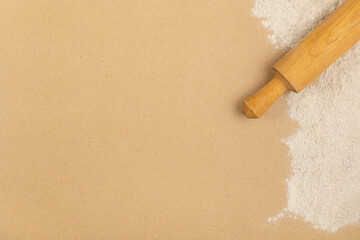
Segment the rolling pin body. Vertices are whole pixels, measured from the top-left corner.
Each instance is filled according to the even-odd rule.
[[[273,102],[287,90],[298,92],[302,90],[340,57],[360,40],[360,0],[347,0],[324,21],[317,27],[303,40],[295,47],[286,54],[274,66],[274,79],[262,89],[244,101],[243,112],[250,118],[259,118],[273,103]]]

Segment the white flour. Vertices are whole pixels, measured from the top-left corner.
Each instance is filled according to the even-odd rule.
[[[320,76],[318,80],[299,94],[292,93],[288,96],[287,101],[290,107],[289,114],[290,118],[299,123],[300,127],[297,133],[283,140],[289,148],[291,157],[292,176],[287,180],[288,188],[288,200],[286,208],[278,217],[285,216],[289,214],[302,217],[316,228],[326,231],[335,232],[345,225],[357,224],[360,219],[360,43],[354,47]],[[255,16],[263,19],[263,25],[271,30],[270,40],[276,47],[287,50],[298,42],[338,6],[344,1],[340,0],[255,0],[255,6],[252,11]],[[270,222],[278,218],[269,218]]]

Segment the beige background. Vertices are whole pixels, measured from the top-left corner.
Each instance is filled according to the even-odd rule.
[[[274,224],[267,223],[267,217],[276,215],[286,204],[286,179],[290,174],[288,150],[279,140],[294,132],[296,127],[287,117],[285,100],[279,100],[261,121],[247,120],[239,110],[239,102],[271,78],[271,66],[282,54],[273,50],[266,40],[266,34],[259,21],[250,16],[251,0],[214,1],[210,0],[130,0],[0,0],[0,221],[0,239],[5,240],[32,240],[165,239],[360,239],[360,228],[348,227],[333,235],[312,229],[310,224],[288,219]]]

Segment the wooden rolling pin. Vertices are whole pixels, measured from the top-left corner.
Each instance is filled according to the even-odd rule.
[[[260,118],[269,107],[287,90],[293,91],[298,93],[302,90],[348,50],[360,40],[360,0],[347,0],[295,47],[290,51],[274,65],[274,79],[253,95],[245,100],[243,106],[243,112],[250,118]]]

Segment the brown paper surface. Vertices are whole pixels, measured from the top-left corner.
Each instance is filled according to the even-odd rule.
[[[297,125],[287,118],[285,99],[280,99],[261,120],[247,120],[238,108],[242,100],[271,79],[271,67],[282,54],[274,50],[266,40],[266,33],[259,20],[250,16],[251,0],[226,1],[94,0],[0,0],[0,231],[0,240],[43,240],[155,239],[277,239],[360,239],[360,229],[355,227],[345,227],[335,234],[324,233],[299,220],[285,219],[270,225],[266,218],[277,215],[286,204],[286,179],[291,173],[287,147],[279,140],[294,133]]]

